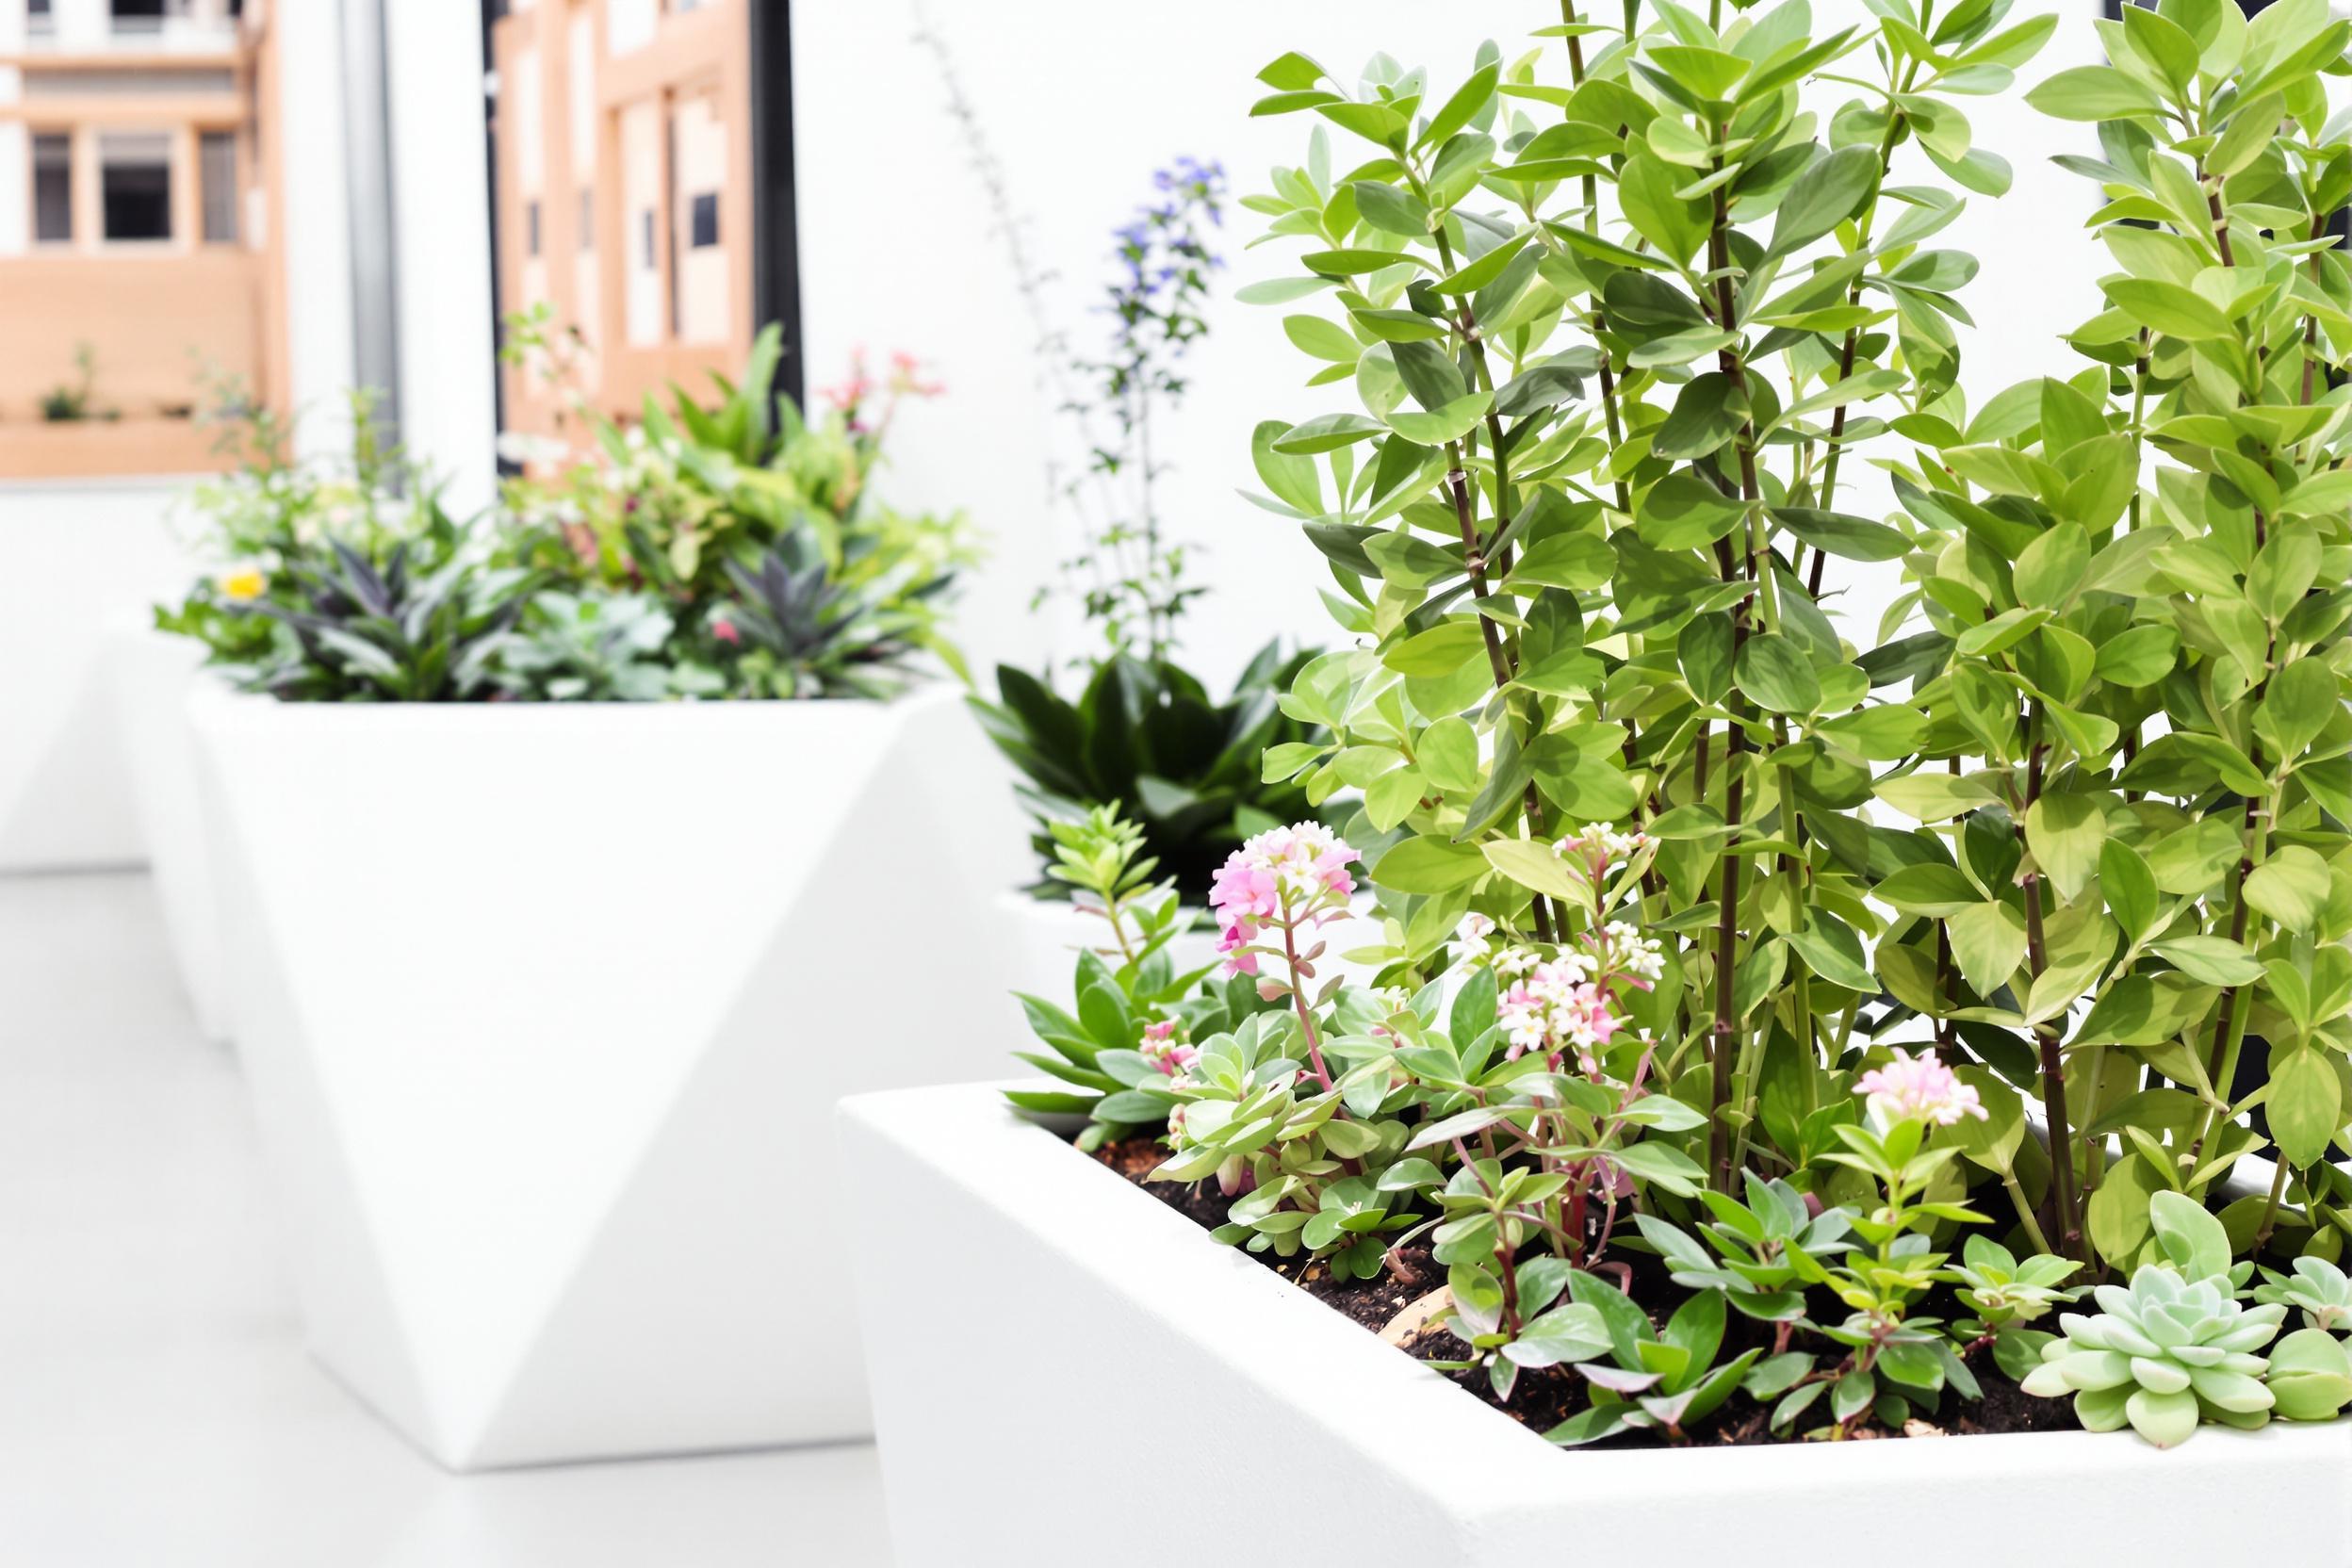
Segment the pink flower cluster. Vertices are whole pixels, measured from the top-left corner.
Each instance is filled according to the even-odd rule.
[[[1172,1079],[1183,1077],[1199,1061],[1200,1052],[1196,1046],[1174,1037],[1179,1026],[1179,1021],[1169,1020],[1147,1025],[1138,1051],[1157,1070]]]
[[[942,395],[945,389],[940,382],[923,377],[922,362],[915,355],[896,351],[890,355],[891,369],[887,380],[878,384],[869,372],[865,350],[862,346],[854,349],[849,376],[843,382],[820,389],[821,395],[844,416],[849,430],[861,434],[868,431],[860,416],[861,406],[878,391],[888,393],[892,409],[900,397],[928,398]],[[881,425],[887,427],[890,414],[887,408]]]
[[[1590,969],[1574,954],[1540,962],[1498,997],[1497,1019],[1509,1041],[1508,1056],[1513,1060],[1530,1050],[1549,1052],[1560,1044],[1573,1046],[1589,1064],[1594,1052],[1605,1049],[1625,1022],[1612,1010],[1610,997],[1602,988],[1582,977]]]
[[[1585,1072],[1598,1072],[1597,1055],[1626,1024],[1617,1006],[1625,989],[1651,990],[1663,971],[1661,946],[1625,922],[1612,922],[1598,931],[1582,933],[1576,944],[1548,960],[1525,948],[1509,949],[1495,956],[1493,966],[1499,979],[1510,982],[1497,1000],[1497,1021],[1506,1037],[1511,1060],[1533,1050],[1557,1058],[1573,1050]]]
[[[1358,853],[1318,822],[1271,829],[1249,839],[1220,868],[1212,886],[1211,906],[1221,930],[1219,951],[1225,954],[1227,974],[1257,974],[1259,955],[1250,946],[1266,928],[1288,932],[1319,924],[1345,912],[1355,884],[1346,866],[1360,859]]]
[[[1914,1058],[1903,1048],[1895,1047],[1892,1062],[1861,1075],[1854,1091],[1865,1096],[1871,1113],[1886,1124],[1914,1119],[1934,1125],[1952,1126],[1968,1115],[1982,1120],[1990,1119],[1976,1089],[1959,1079],[1952,1070],[1939,1061],[1932,1046]]]

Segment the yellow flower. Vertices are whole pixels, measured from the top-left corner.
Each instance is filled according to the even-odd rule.
[[[247,601],[256,598],[265,591],[267,584],[266,576],[257,568],[248,566],[227,573],[220,580],[220,588],[228,598],[237,601]]]

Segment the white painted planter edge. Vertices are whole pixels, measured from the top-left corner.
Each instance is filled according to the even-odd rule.
[[[1798,1523],[1878,1492],[1905,1518],[1933,1521],[1997,1509],[1997,1536],[2051,1552],[2130,1543],[2137,1565],[2247,1560],[2246,1520],[2259,1519],[2262,1556],[2279,1562],[2352,1564],[2352,1420],[2242,1433],[2209,1429],[2183,1449],[2160,1454],[2126,1434],[2047,1433],[1870,1443],[1563,1454],[1246,1257],[1217,1245],[1190,1221],[1006,1108],[995,1087],[965,1086],[852,1097],[837,1117],[862,1204],[879,1198],[895,1216],[953,1212],[953,1229],[858,1226],[861,1295],[880,1442],[903,1568],[1015,1560],[1045,1568],[1086,1563],[1090,1523],[1116,1529],[1127,1478],[1173,1462],[1168,1432],[1182,1428],[1186,1495],[1216,1500],[1224,1529],[1310,1527],[1296,1509],[1308,1494],[1322,1560],[1366,1563],[1503,1560],[1501,1552],[1578,1550],[1580,1560],[1677,1565],[1736,1543],[1750,1568],[1817,1560],[1819,1541]],[[916,1281],[956,1277],[970,1297],[1030,1302],[1028,1344],[996,1343],[976,1324],[968,1341],[997,1361],[902,1379],[892,1361],[937,1302]],[[959,1449],[986,1484],[949,1477],[936,1431],[975,1432],[1021,1402],[1050,1411],[1020,1435]],[[1130,1391],[1117,1370],[1131,1366],[1193,1405],[1101,1428],[1086,1418]],[[1906,1532],[1908,1563],[1979,1562],[1986,1536],[1967,1530],[1928,1542]],[[1090,1298],[1061,1312],[1037,1299],[1038,1281],[1068,1281]],[[1049,1502],[1061,1548],[1019,1529]],[[1184,1544],[1146,1544],[1131,1565],[1184,1560]],[[958,1517],[962,1547],[943,1545],[927,1517]],[[971,1546],[1002,1535],[1021,1549],[1001,1558]],[[1350,1503],[1367,1511],[1360,1539],[1348,1520]],[[1082,1352],[1064,1360],[1056,1340],[1067,1331]],[[1098,1494],[1111,1505],[1099,1522],[1086,1512]]]

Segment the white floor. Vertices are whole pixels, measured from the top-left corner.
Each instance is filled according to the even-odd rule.
[[[303,1355],[295,1310],[277,1259],[260,1161],[231,1055],[201,1042],[169,970],[148,884],[136,874],[0,878],[0,1564],[45,1568],[877,1568],[889,1562],[874,1455],[860,1446],[451,1478],[385,1430]]]

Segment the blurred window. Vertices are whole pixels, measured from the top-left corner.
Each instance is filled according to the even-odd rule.
[[[717,193],[704,193],[693,197],[691,226],[691,247],[696,249],[709,248],[719,244],[719,204]]]
[[[172,237],[172,174],[169,136],[164,132],[103,133],[100,139],[102,207],[106,240],[129,242],[167,240]]]
[[[34,237],[37,242],[62,243],[72,241],[72,137],[65,133],[35,133],[31,146],[34,207]]]
[[[238,223],[237,137],[234,132],[208,131],[202,134],[200,144],[200,172],[204,240],[208,243],[235,243],[239,239]]]

